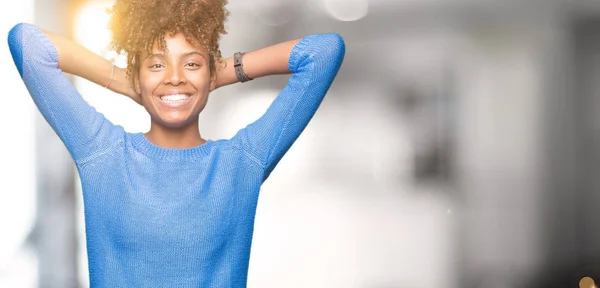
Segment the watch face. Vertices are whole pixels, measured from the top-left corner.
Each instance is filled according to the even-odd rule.
[[[240,65],[241,63],[241,57],[243,54],[239,52],[238,52],[234,54],[234,62],[236,65]]]

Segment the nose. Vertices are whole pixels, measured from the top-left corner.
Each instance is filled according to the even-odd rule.
[[[167,69],[167,74],[165,78],[165,84],[171,84],[176,86],[180,84],[184,84],[186,83],[186,79],[183,72],[181,68],[176,65],[170,65]]]

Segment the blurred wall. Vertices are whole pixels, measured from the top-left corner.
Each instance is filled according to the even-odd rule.
[[[75,174],[75,167],[69,154],[61,141],[39,112],[37,112],[35,133],[36,139],[36,166],[37,202],[36,221],[32,235],[32,240],[37,250],[39,280],[38,287],[78,287],[77,274],[77,247],[75,209]],[[35,0],[34,5],[34,24],[72,39],[72,24],[76,1],[66,0]],[[67,17],[56,17],[61,14]]]

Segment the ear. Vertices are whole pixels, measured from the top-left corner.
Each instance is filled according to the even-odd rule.
[[[210,84],[210,91],[212,91],[216,89],[217,80],[217,76],[216,69],[213,70],[215,71],[211,71]]]
[[[141,89],[139,79],[139,73],[137,72],[133,75],[133,87],[135,91],[138,95],[141,95]]]
[[[141,88],[139,80],[140,72],[139,55],[135,55],[133,58],[132,65],[132,72],[131,70],[132,75],[131,76],[133,84],[133,88],[136,94],[141,95]]]

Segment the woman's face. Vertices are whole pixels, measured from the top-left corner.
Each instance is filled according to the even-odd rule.
[[[134,80],[136,92],[141,95],[143,105],[150,115],[153,122],[162,126],[173,128],[183,127],[197,120],[199,114],[206,105],[209,93],[217,78],[211,76],[209,62],[209,55],[204,47],[194,46],[187,41],[182,33],[178,33],[170,37],[165,34],[166,51],[160,51],[155,43],[152,54],[139,55],[141,60],[138,75]]]

